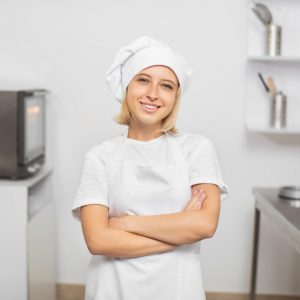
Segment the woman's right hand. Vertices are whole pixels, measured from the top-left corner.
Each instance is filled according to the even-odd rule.
[[[201,209],[202,204],[205,199],[206,195],[205,196],[205,191],[201,189],[196,189],[198,190],[195,190],[190,201],[188,203],[184,210],[197,210]]]

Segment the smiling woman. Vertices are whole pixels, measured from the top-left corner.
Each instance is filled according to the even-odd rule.
[[[174,127],[179,104],[179,94],[180,90],[177,78],[174,72],[169,68],[165,66],[151,66],[141,71],[132,79],[127,88],[120,115],[116,119],[118,123],[123,124],[130,125],[131,129],[136,128],[136,132],[140,130],[136,127],[147,124],[155,127],[157,132],[158,133],[171,130],[175,133],[175,129]],[[125,107],[128,108],[124,111]]]
[[[165,300],[169,299],[200,300],[206,299],[202,282],[200,258],[200,241],[213,236],[217,227],[220,209],[220,200],[227,197],[228,189],[222,178],[215,149],[211,141],[203,135],[187,133],[179,133],[175,126],[181,95],[185,92],[190,82],[191,70],[185,59],[163,43],[148,37],[143,37],[120,49],[106,76],[108,86],[113,95],[121,104],[121,113],[115,118],[118,123],[129,126],[127,131],[121,136],[94,146],[86,155],[81,180],[73,207],[73,215],[80,219],[86,244],[92,256],[87,275],[85,300],[141,300]]]
[[[176,130],[175,125],[177,117],[179,111],[180,103],[181,91],[180,86],[177,90],[175,101],[173,108],[168,116],[167,116],[162,120],[161,131],[164,132],[177,133],[177,128]],[[127,90],[126,90],[123,101],[122,100],[121,106],[120,113],[114,118],[116,122],[122,125],[128,125],[130,124],[130,120],[134,118],[134,115],[130,112],[126,98],[127,96]]]
[[[160,131],[163,132],[177,133],[177,129],[175,127],[176,119],[179,111],[181,90],[176,74],[169,67],[165,66],[157,66],[149,67],[139,72],[131,81],[126,89],[121,105],[121,109],[119,114],[115,118],[116,122],[122,125],[129,125],[133,123],[136,119],[135,115],[131,109],[129,109],[128,99],[130,99],[130,94],[127,98],[128,89],[132,87],[135,88],[135,86],[140,87],[144,87],[144,89],[155,88],[156,83],[162,92],[164,91],[168,96],[172,96],[175,92],[175,99],[172,107],[170,112],[165,117],[161,119]],[[156,98],[152,99],[150,95],[148,95],[148,99],[146,100],[139,101],[141,105],[144,105],[145,111],[149,113],[158,111],[156,108],[161,108]],[[155,76],[159,76],[157,77],[158,83],[157,84]]]

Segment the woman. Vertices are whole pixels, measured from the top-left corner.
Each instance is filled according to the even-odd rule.
[[[212,237],[217,227],[220,208],[220,199],[227,197],[228,189],[222,179],[214,147],[210,140],[201,135],[177,133],[175,124],[181,94],[185,92],[190,82],[191,70],[184,58],[170,49],[167,44],[148,37],[143,37],[120,49],[106,77],[110,91],[121,104],[121,111],[116,119],[118,123],[128,125],[128,130],[121,136],[93,147],[86,155],[80,184],[73,208],[74,216],[80,218],[86,244],[92,256],[88,270],[86,286],[86,300],[200,300],[205,298],[201,275],[200,256],[200,240]]]

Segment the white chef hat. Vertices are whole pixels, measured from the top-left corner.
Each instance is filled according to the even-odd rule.
[[[136,74],[146,68],[155,65],[164,65],[172,69],[176,75],[179,82],[182,94],[186,91],[190,83],[192,71],[190,66],[186,60],[182,56],[170,49],[170,48],[165,42],[156,40],[147,36],[140,37],[128,45],[121,48],[116,55],[113,63],[106,74],[106,82],[110,91],[119,102],[122,102],[124,93],[129,83]]]

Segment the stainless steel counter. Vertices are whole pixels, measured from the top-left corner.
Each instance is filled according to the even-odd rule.
[[[254,234],[253,245],[252,268],[251,280],[250,299],[253,300],[256,298],[256,279],[257,269],[258,249],[260,217],[261,213],[280,230],[286,239],[296,250],[300,255],[300,200],[289,200],[278,197],[279,188],[259,188],[257,187],[252,190],[255,197],[255,217]]]

